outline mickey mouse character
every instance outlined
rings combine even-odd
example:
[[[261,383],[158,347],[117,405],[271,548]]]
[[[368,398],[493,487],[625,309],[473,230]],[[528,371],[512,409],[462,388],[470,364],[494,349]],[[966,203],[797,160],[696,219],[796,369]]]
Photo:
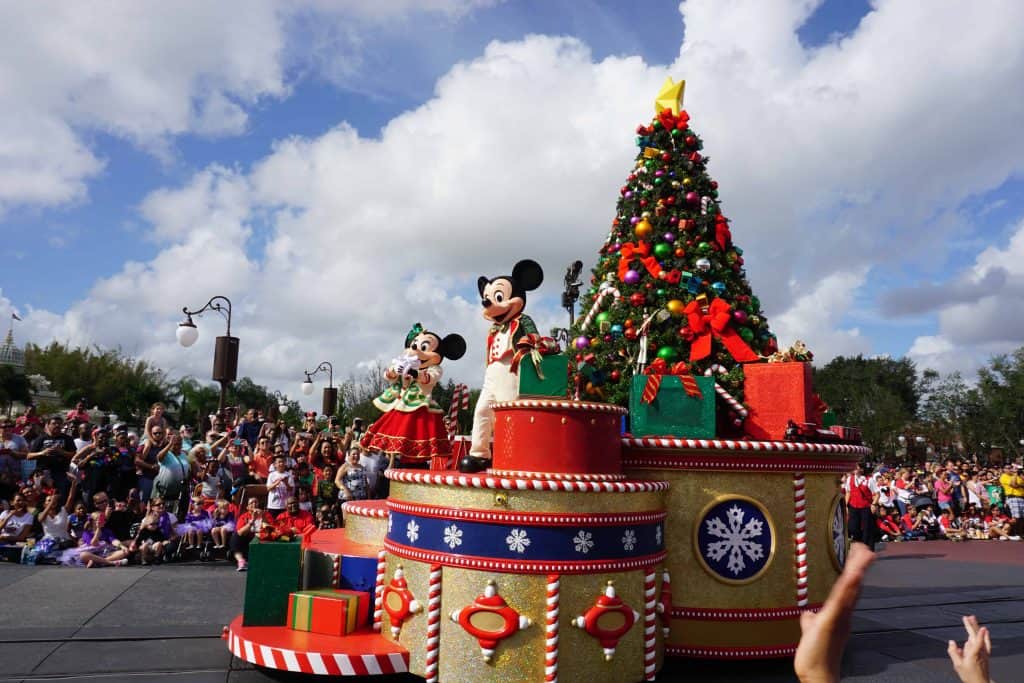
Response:
[[[492,279],[482,276],[477,280],[484,318],[492,322],[487,341],[487,365],[482,389],[475,408],[471,452],[460,461],[460,470],[467,472],[479,471],[488,467],[491,459],[490,448],[494,419],[493,402],[513,400],[519,396],[518,373],[513,371],[511,363],[517,341],[529,334],[537,334],[537,329],[531,318],[523,314],[526,303],[526,292],[537,289],[543,281],[543,272],[540,265],[532,260],[522,260],[515,265],[511,275],[503,275]]]
[[[446,358],[457,361],[466,352],[466,341],[459,334],[450,334],[442,338],[439,334],[425,330],[417,322],[406,336],[404,353],[393,361],[385,372],[385,377],[391,384],[373,403],[384,414],[368,428],[359,443],[363,448],[400,456],[403,467],[423,466],[434,456],[451,455],[451,447],[443,422],[443,411],[432,398],[432,391],[443,374],[439,364]]]

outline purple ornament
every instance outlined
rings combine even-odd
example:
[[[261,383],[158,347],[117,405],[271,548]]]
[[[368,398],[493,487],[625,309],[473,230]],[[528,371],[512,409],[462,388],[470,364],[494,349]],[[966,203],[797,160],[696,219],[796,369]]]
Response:
[[[611,245],[610,246],[610,251],[614,253],[615,252],[619,251],[621,248],[621,243],[616,242]]]
[[[588,348],[590,344],[590,340],[585,336],[581,336],[576,338],[575,343],[576,348],[582,350]]]
[[[677,224],[678,220],[677,216],[674,215],[669,218],[669,223],[673,225]]]
[[[733,318],[736,323],[740,325],[745,325],[748,321],[748,316],[746,312],[742,310],[735,310],[733,313]]]
[[[605,342],[611,342],[613,339],[611,335],[610,334],[606,334],[603,338]]]
[[[685,199],[688,204],[696,205],[700,203],[700,197],[698,193],[694,191],[691,191],[686,194]]]
[[[655,172],[655,176],[657,177],[661,177],[664,175],[664,171],[660,170],[658,170]]]
[[[624,276],[623,281],[627,284],[633,285],[638,283],[640,279],[640,274],[635,270],[629,269],[631,270],[627,270]]]
[[[633,192],[631,191],[627,191],[624,195],[625,198],[628,199],[632,198],[633,194]]]
[[[637,216],[631,216],[630,221],[631,225],[636,225],[639,221],[641,219]]]
[[[675,238],[674,234],[670,232],[665,232],[662,237],[665,242],[673,242]]]

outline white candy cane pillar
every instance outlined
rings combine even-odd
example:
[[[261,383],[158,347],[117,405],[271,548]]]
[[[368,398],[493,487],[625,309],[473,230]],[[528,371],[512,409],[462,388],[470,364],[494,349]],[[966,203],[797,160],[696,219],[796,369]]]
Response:
[[[654,681],[656,674],[656,617],[657,607],[656,574],[653,567],[644,575],[644,673],[646,681]]]
[[[378,560],[374,596],[373,630],[379,632],[381,627],[383,612],[383,598],[384,582],[386,570],[386,552],[381,550],[378,554]]]
[[[545,630],[545,683],[558,683],[559,634],[559,622],[560,578],[557,574],[547,576],[546,599]]]
[[[808,578],[807,555],[806,509],[805,479],[802,473],[796,473],[793,480],[794,488],[795,554],[796,590],[797,606],[801,608],[808,606]]]
[[[430,566],[428,593],[425,676],[427,683],[438,683],[438,668],[441,614],[441,600],[442,570],[441,565],[435,564]]]

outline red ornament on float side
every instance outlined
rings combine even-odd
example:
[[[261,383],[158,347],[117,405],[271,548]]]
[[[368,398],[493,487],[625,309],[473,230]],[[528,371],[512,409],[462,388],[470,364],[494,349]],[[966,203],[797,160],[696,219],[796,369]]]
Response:
[[[613,581],[608,581],[604,592],[584,614],[573,619],[571,623],[598,640],[603,649],[606,661],[610,661],[614,656],[619,640],[627,633],[640,617],[639,613],[623,602],[616,594]]]
[[[468,633],[477,639],[484,661],[491,662],[496,648],[499,643],[516,632],[526,628],[532,624],[532,620],[518,613],[498,594],[494,580],[489,580],[482,595],[478,596],[471,605],[456,610],[451,613],[451,620],[457,623]]]

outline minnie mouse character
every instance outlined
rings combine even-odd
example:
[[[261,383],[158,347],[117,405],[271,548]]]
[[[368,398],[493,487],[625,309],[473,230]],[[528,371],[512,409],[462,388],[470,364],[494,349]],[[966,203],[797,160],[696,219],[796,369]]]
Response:
[[[464,338],[457,334],[450,334],[442,338],[436,333],[424,330],[420,323],[416,323],[406,337],[405,344],[406,351],[389,366],[384,375],[391,384],[373,403],[384,414],[368,429],[359,442],[365,449],[399,455],[404,466],[427,463],[431,457],[450,455],[451,447],[443,422],[443,411],[431,397],[432,391],[442,375],[440,364],[444,358],[456,360],[464,356],[466,345]]]
[[[490,444],[493,431],[494,412],[492,404],[496,402],[514,400],[519,392],[518,373],[513,370],[511,362],[518,341],[529,334],[537,334],[537,329],[531,318],[523,314],[526,303],[526,292],[537,289],[543,281],[543,272],[539,264],[531,260],[522,260],[515,265],[511,275],[504,275],[492,279],[482,276],[477,280],[484,318],[492,322],[487,341],[487,365],[482,389],[475,408],[471,452],[460,461],[460,471],[473,472],[485,469],[491,463]]]

